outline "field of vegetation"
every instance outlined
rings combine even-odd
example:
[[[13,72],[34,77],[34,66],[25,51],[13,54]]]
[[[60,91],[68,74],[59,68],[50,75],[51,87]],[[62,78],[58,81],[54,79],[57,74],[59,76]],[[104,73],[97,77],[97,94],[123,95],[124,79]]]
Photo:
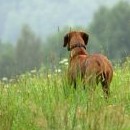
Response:
[[[68,86],[67,82],[66,70],[57,71],[53,73],[51,72],[45,73],[44,69],[38,72],[34,71],[19,76],[12,80],[4,79],[0,82],[0,130],[129,130],[130,128],[130,67],[130,62],[128,61],[121,66],[116,65],[114,68],[114,77],[111,86],[111,95],[107,101],[104,99],[102,90],[100,85],[96,87],[96,91],[92,93],[89,91],[83,89],[81,84],[79,81],[78,88],[76,91],[70,86]]]

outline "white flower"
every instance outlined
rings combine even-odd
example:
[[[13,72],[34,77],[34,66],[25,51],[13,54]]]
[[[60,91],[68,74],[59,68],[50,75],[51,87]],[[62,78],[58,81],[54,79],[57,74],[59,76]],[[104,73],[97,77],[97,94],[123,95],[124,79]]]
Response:
[[[49,77],[47,78],[51,78],[51,74],[46,75]]]
[[[61,69],[56,69],[55,71],[56,73],[60,73],[61,71]]]
[[[3,81],[5,82],[9,80],[8,79],[7,77],[3,77],[2,80]]]
[[[15,82],[15,79],[10,79],[9,82],[11,83]]]
[[[34,74],[36,73],[36,70],[31,70],[31,73]]]
[[[68,62],[66,62],[65,65],[68,66]]]
[[[68,62],[68,59],[64,59],[60,61],[59,64],[63,64]]]

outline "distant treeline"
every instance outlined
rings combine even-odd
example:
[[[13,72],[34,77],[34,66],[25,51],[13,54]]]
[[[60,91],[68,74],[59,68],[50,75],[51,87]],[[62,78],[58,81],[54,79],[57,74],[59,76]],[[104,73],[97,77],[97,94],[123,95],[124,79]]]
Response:
[[[56,33],[48,37],[46,41],[35,34],[29,26],[30,25],[24,25],[21,31],[21,33],[16,43],[16,44],[9,43],[5,43],[2,41],[0,41],[0,78],[5,77],[9,77],[29,71],[34,69],[38,69],[42,66],[46,67],[50,69],[56,66],[61,59],[68,56],[68,52],[67,51],[63,46],[63,38],[65,34],[65,33],[69,31],[69,30],[68,26],[63,29],[58,29]],[[90,53],[95,52],[100,52],[108,56],[111,60],[116,61],[118,60],[123,61],[130,53],[130,4],[126,2],[119,2],[118,4],[111,8],[103,7],[100,8],[95,14],[92,21],[88,27],[86,28],[80,27],[70,28],[73,30],[82,30],[88,33],[89,33],[90,37],[88,45],[88,50]]]

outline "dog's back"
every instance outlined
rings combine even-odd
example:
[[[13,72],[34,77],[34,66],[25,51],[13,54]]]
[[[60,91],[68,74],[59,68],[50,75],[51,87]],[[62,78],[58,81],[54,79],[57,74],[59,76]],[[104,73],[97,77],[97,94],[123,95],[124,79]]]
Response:
[[[86,78],[86,82],[88,79],[91,80],[91,77],[94,78],[94,74],[97,78],[96,82],[98,83],[103,81],[105,77],[106,79],[107,77],[107,83],[110,84],[110,81],[111,83],[113,73],[112,66],[109,60],[104,55],[98,54],[95,54],[91,55],[79,55],[70,59],[69,74],[71,76],[72,80],[77,78],[79,74],[84,78]]]
[[[94,76],[95,75],[96,77],[96,79],[97,85],[100,81],[101,83],[104,82],[105,78],[107,80],[107,84],[109,85],[112,79],[113,73],[112,65],[111,64],[109,60],[104,55],[98,54],[94,54],[89,56],[85,59],[85,66],[84,64],[85,70],[85,75],[88,75],[85,77],[89,77],[90,75]]]

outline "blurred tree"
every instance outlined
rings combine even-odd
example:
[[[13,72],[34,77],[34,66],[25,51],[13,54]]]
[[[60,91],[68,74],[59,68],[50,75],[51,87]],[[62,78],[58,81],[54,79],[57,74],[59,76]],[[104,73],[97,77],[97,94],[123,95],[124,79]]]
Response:
[[[42,53],[41,46],[42,42],[41,39],[34,34],[31,29],[28,25],[24,25],[22,29],[20,37],[17,42],[16,47],[16,60],[17,72],[21,73],[37,68],[39,68],[42,62]]]
[[[130,50],[130,42],[129,38],[130,32],[130,7],[129,3],[122,1],[113,7],[114,8],[109,9],[105,7],[101,7],[94,16],[93,22],[91,23],[89,28],[92,34],[92,38],[91,42],[96,42],[93,44],[93,48],[95,46],[96,49],[99,50],[103,49],[108,56],[112,59],[121,59],[125,57],[129,54]]]
[[[57,31],[57,32],[49,36],[46,41],[46,45],[45,43],[43,49],[45,51],[43,51],[44,53],[44,62],[48,67],[53,69],[53,68],[57,67],[57,66],[59,62],[62,58],[66,57],[67,53],[66,49],[63,48],[64,36],[67,29],[68,31],[68,28],[66,27],[62,30],[61,31],[59,27]]]
[[[0,43],[0,78],[5,77],[10,77],[14,75],[15,73],[15,67],[14,52],[14,48],[12,44],[10,43],[3,43],[1,40]]]

